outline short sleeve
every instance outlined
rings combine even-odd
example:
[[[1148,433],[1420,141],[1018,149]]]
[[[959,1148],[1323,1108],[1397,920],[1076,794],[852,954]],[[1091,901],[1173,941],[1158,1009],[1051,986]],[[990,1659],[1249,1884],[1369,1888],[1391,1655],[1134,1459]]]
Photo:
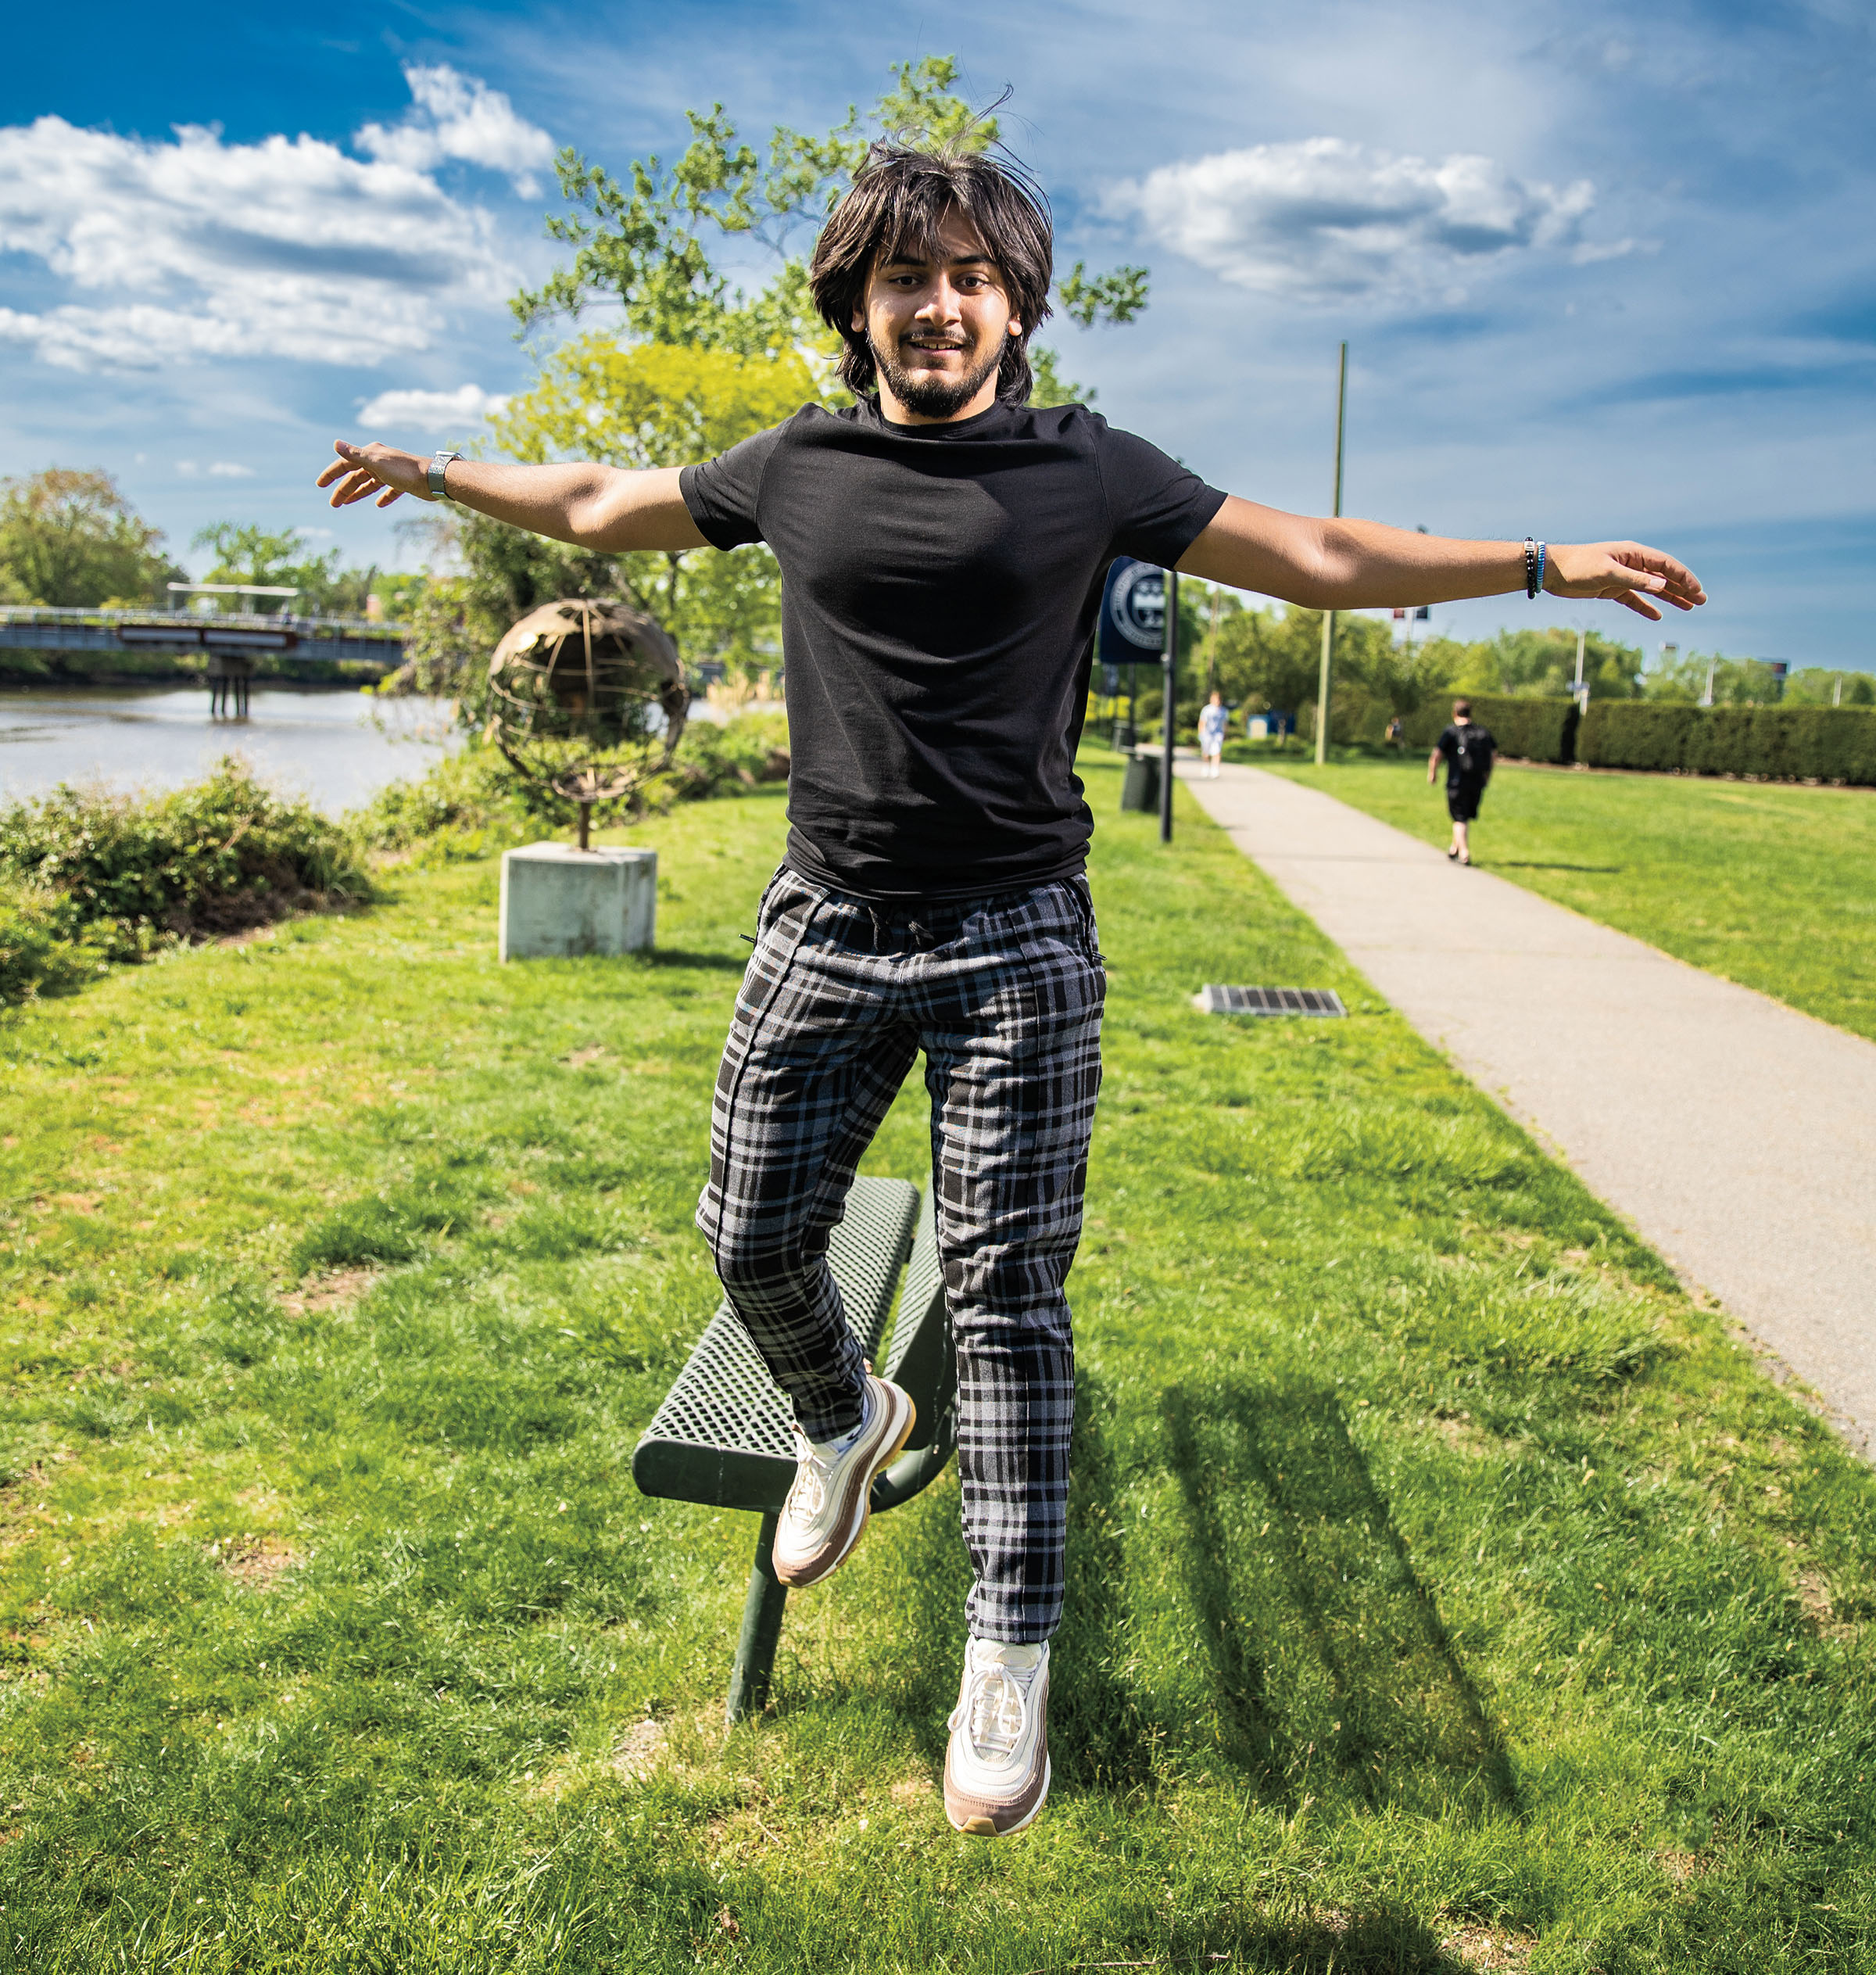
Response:
[[[1227,497],[1158,448],[1133,434],[1108,428],[1101,421],[1098,424],[1101,470],[1113,529],[1112,550],[1165,568],[1172,568],[1215,515]]]
[[[757,512],[764,469],[786,427],[779,425],[756,434],[708,461],[686,466],[680,473],[680,492],[690,515],[708,543],[718,549],[728,550],[764,539]]]

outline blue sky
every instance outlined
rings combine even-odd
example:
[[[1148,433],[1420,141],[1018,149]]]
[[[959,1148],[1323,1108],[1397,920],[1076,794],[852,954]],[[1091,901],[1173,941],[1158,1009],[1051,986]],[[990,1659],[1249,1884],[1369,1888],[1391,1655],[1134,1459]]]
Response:
[[[1111,419],[1145,433],[1233,492],[1305,511],[1327,504],[1336,342],[1352,345],[1346,510],[1448,533],[1652,540],[1692,561],[1715,600],[1697,620],[1643,636],[1806,663],[1876,667],[1876,16],[1860,0],[1784,5],[1578,6],[1564,26],[1529,10],[1488,4],[1085,5],[607,5],[460,9],[338,3],[317,9],[93,8],[81,37],[41,9],[14,19],[0,91],[0,471],[102,464],[180,549],[204,522],[230,517],[327,530],[356,559],[409,560],[380,520],[330,515],[310,483],[334,433],[363,431],[425,446],[472,429],[476,406],[528,380],[504,297],[548,267],[552,149],[567,142],[610,164],[682,146],[684,108],[719,100],[757,138],[777,122],[821,128],[879,92],[890,60],[955,52],[979,99],[1015,85],[1004,128],[1054,195],[1062,261],[1144,261],[1154,271],[1152,306],[1136,326],[1047,335]],[[1461,633],[1575,615],[1516,597],[1440,612]]]

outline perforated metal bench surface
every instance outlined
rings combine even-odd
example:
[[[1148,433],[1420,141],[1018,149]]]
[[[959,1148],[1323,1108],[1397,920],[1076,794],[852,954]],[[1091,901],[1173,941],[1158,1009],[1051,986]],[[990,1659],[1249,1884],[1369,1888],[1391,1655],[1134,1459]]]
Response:
[[[639,1443],[633,1458],[634,1480],[646,1494],[714,1506],[763,1511],[779,1510],[795,1475],[791,1409],[726,1302],[720,1307]],[[843,1220],[829,1236],[829,1260],[851,1328],[867,1357],[879,1363],[879,1346],[918,1220],[919,1237],[883,1371],[943,1375],[949,1371],[947,1339],[934,1357],[929,1320],[935,1313],[942,1333],[942,1281],[928,1202],[921,1217],[919,1189],[903,1181],[862,1178],[850,1190]],[[922,1415],[913,1438],[915,1447],[931,1447],[942,1408],[914,1393]]]

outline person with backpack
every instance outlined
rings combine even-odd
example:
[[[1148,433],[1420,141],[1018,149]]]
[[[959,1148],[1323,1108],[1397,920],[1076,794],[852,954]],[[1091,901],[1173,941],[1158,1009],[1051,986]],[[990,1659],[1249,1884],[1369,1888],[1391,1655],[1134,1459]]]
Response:
[[[1477,818],[1482,796],[1491,776],[1496,746],[1489,729],[1472,720],[1470,701],[1462,697],[1453,702],[1453,722],[1443,730],[1428,762],[1428,783],[1434,783],[1442,760],[1446,764],[1448,805],[1452,827],[1448,857],[1465,865],[1470,865],[1470,826]]]

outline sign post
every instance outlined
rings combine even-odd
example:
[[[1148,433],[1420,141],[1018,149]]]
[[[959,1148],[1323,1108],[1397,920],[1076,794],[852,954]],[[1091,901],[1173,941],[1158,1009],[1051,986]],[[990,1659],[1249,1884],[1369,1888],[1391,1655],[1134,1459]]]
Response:
[[[1163,579],[1164,619],[1162,658],[1163,755],[1159,793],[1160,841],[1169,844],[1172,837],[1172,801],[1178,638],[1178,578],[1176,571],[1167,571]]]
[[[1323,613],[1316,741],[1316,762],[1319,766],[1326,763],[1329,723],[1333,654],[1336,612],[1330,608]],[[1344,339],[1340,346],[1334,491],[1333,515],[1339,518],[1341,511],[1348,344]]]
[[[1147,657],[1160,655],[1163,647],[1163,623],[1165,605],[1165,573],[1158,567],[1129,557],[1118,557],[1110,566],[1104,587],[1097,634],[1097,657],[1102,664],[1118,668],[1124,665],[1128,673],[1128,711],[1124,728],[1117,717],[1114,739],[1115,746],[1131,751],[1137,744],[1136,666]]]

